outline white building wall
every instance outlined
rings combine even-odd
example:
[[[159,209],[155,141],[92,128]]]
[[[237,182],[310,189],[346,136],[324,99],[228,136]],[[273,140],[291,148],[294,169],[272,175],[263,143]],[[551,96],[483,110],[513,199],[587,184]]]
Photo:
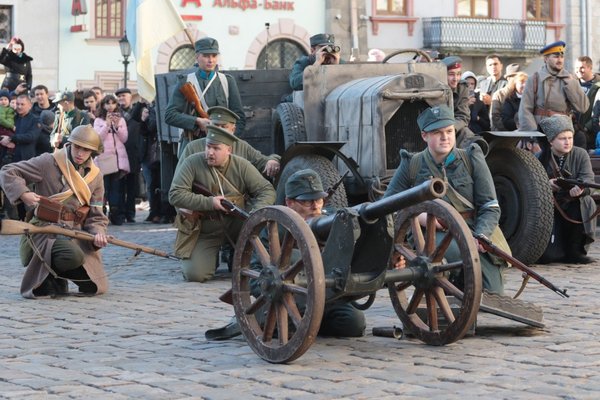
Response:
[[[308,37],[314,33],[323,32],[325,24],[324,18],[325,12],[322,0],[293,0],[293,10],[277,10],[265,8],[267,3],[273,5],[273,0],[258,0],[256,9],[243,10],[238,7],[220,7],[215,4],[233,4],[227,0],[212,0],[197,2],[173,1],[182,16],[188,15],[203,16],[201,21],[185,21],[195,38],[210,36],[215,38],[219,41],[221,53],[220,65],[222,69],[242,69],[255,67],[247,65],[248,53],[259,43],[265,42],[266,34],[265,23],[271,23],[270,40],[280,37],[288,37],[298,40],[302,38],[308,47]],[[93,0],[88,0],[89,14],[78,19],[78,23],[86,23],[88,32],[71,33],[69,29],[73,20],[70,1],[62,0],[60,6],[60,55],[59,88],[74,88],[78,85],[89,87],[99,73],[123,74],[123,65],[117,40],[101,40],[93,39]],[[166,61],[179,46],[190,43],[183,35],[183,40],[170,41],[176,46],[163,46],[161,51],[167,50],[168,54],[159,54],[159,48],[154,49],[154,60],[158,61],[159,55]],[[129,81],[136,80],[135,64],[129,64]],[[194,3],[202,4],[198,8]]]

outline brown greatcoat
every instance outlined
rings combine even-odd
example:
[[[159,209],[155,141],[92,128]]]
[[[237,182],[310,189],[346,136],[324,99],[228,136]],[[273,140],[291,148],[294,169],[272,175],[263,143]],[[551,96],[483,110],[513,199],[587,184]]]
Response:
[[[580,85],[579,80],[564,69],[563,69],[553,76],[548,70],[545,64],[538,72],[531,75],[527,80],[520,105],[518,116],[520,131],[537,131],[540,120],[549,116],[537,115],[535,111],[542,110],[569,115],[571,111],[576,111],[580,113],[586,112],[589,106],[589,101]],[[534,83],[537,79],[537,94],[534,87]]]
[[[8,199],[14,204],[21,202],[19,198],[24,193],[30,190],[27,185],[33,184],[35,193],[46,197],[69,190],[69,188],[52,154],[46,152],[40,156],[16,163],[6,165],[0,171],[0,184]],[[43,256],[44,262],[34,255],[26,268],[21,287],[21,294],[26,298],[35,298],[33,290],[39,287],[50,273],[44,264],[51,266],[51,250],[57,235],[37,234],[32,236],[35,246]],[[106,233],[108,218],[102,213],[102,201],[104,194],[103,178],[100,172],[89,185],[91,193],[90,210],[88,215],[82,226],[72,226],[77,229],[81,229],[91,234]],[[84,268],[91,280],[97,287],[97,294],[102,294],[108,290],[108,281],[103,266],[100,252],[94,247],[92,242],[76,241],[85,254]],[[73,210],[82,206],[74,195],[62,202],[66,208]],[[30,222],[36,225],[46,225],[47,223],[34,217]],[[92,162],[90,158],[86,164]],[[65,224],[69,222],[60,221]]]

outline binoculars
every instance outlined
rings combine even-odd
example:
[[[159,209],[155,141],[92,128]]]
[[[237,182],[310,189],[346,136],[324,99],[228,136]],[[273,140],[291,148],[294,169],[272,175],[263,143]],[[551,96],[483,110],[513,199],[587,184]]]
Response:
[[[341,49],[340,46],[334,45],[327,45],[323,47],[323,51],[330,54],[336,53],[340,52]]]

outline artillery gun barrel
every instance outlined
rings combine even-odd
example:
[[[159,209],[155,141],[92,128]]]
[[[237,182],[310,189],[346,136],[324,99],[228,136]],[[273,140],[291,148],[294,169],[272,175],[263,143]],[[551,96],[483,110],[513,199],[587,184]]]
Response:
[[[446,192],[446,186],[443,180],[438,178],[433,178],[424,182],[419,185],[404,191],[371,203],[367,202],[353,207],[351,209],[358,213],[363,220],[369,223],[373,222],[382,217],[421,202],[443,197]],[[335,215],[336,214],[310,219],[309,225],[316,237],[320,240],[325,240],[329,234]]]

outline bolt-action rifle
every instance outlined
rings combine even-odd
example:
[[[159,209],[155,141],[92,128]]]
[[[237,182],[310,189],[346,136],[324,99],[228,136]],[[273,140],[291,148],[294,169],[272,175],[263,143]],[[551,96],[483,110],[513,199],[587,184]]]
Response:
[[[207,119],[210,117],[207,113],[203,108],[201,101],[194,85],[190,82],[186,82],[180,87],[180,91],[188,102],[192,104],[197,114],[201,118]]]
[[[93,242],[95,235],[87,232],[53,224],[41,226],[34,225],[21,221],[4,219],[0,221],[0,235],[42,234],[51,234],[62,235],[76,239]],[[108,243],[122,247],[128,248],[136,251],[136,255],[142,252],[149,254],[166,258],[173,260],[181,260],[177,256],[169,254],[163,251],[134,243],[121,240],[111,236],[107,236]]]
[[[570,190],[572,187],[577,186],[584,188],[600,189],[600,184],[590,182],[586,182],[580,179],[573,179],[558,177],[556,180],[556,185],[566,190]]]
[[[520,261],[498,247],[488,238],[482,234],[476,234],[474,236],[486,251],[503,259],[508,262],[513,266],[520,270],[529,277],[531,277],[558,294],[563,297],[568,298],[569,296],[566,289],[560,289],[542,276],[537,273]]]

